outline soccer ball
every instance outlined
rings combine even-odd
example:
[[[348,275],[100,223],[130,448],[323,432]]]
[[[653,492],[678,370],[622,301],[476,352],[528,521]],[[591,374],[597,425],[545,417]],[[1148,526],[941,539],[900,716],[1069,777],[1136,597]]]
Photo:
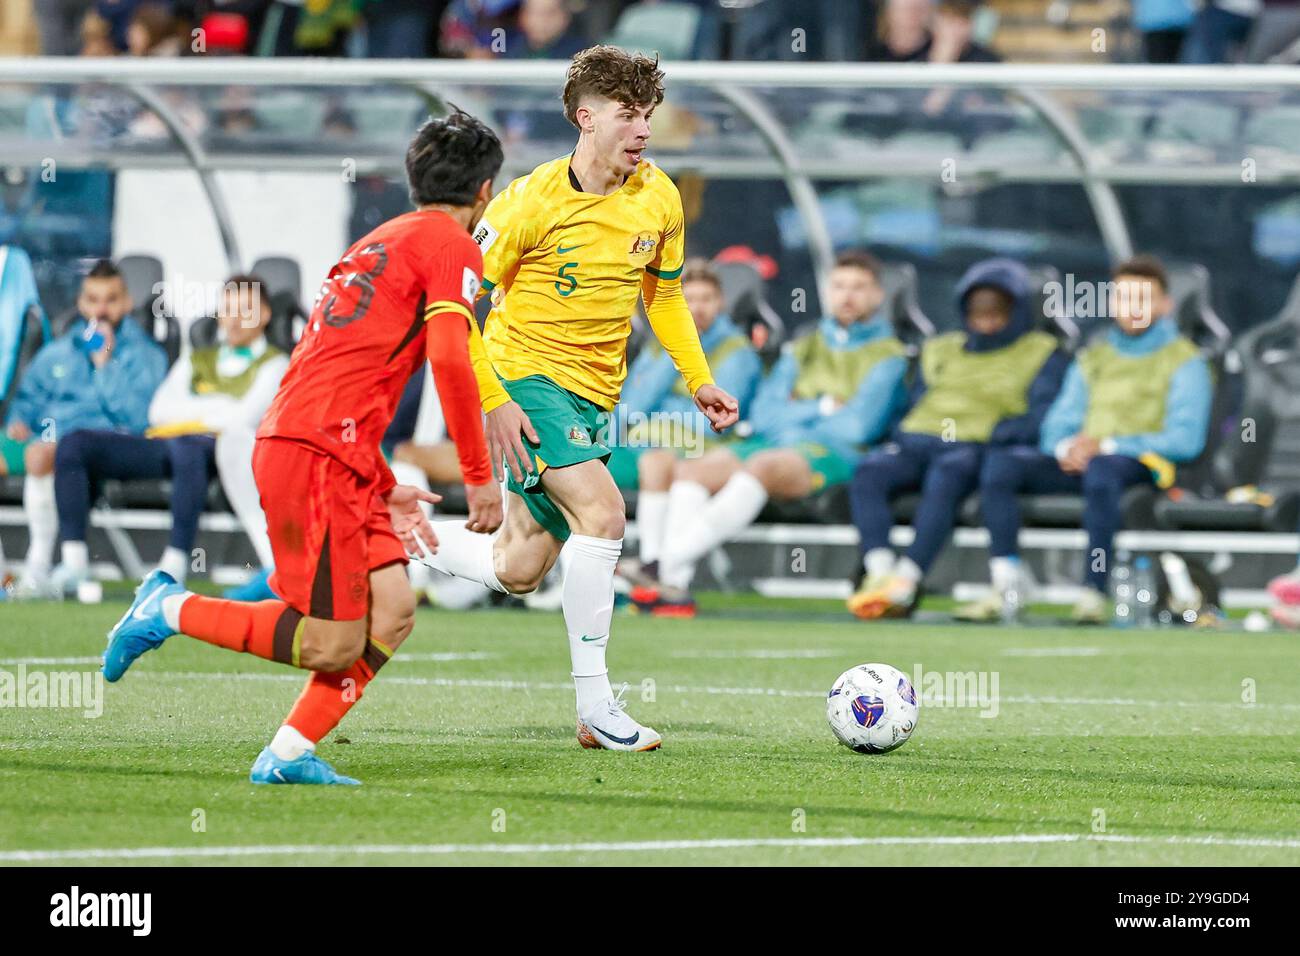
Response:
[[[834,683],[827,697],[827,718],[833,733],[841,743],[858,753],[881,754],[898,748],[909,739],[917,723],[919,707],[915,689],[907,676],[888,664],[870,663],[854,667],[843,673]]]

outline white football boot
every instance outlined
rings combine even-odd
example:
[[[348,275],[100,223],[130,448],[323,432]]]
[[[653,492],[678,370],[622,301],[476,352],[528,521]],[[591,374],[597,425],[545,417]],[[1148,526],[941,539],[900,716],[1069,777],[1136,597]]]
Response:
[[[628,685],[624,684],[615,697],[606,698],[586,714],[579,716],[576,727],[578,740],[584,748],[639,752],[659,749],[663,739],[654,729],[641,725],[627,714],[623,698]]]

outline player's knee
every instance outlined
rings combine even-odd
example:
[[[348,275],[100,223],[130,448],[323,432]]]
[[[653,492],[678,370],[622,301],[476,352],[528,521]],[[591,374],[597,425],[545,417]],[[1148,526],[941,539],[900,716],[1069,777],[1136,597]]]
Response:
[[[574,528],[576,532],[593,537],[614,540],[623,539],[626,528],[626,519],[625,506],[620,495],[615,495],[616,500],[605,501],[591,507],[586,514],[582,515],[580,527]]]
[[[507,592],[514,595],[520,595],[532,593],[539,588],[545,576],[545,568],[531,564],[525,565],[515,561],[508,561],[497,569],[497,579]]]
[[[382,611],[377,607],[372,614],[372,636],[389,648],[394,649],[404,641],[411,632],[415,623],[416,599],[414,592],[408,590],[405,594],[385,603]]]
[[[321,635],[308,631],[303,634],[299,654],[299,664],[303,669],[331,673],[343,671],[352,666],[361,655],[365,647],[366,631],[364,621],[358,621],[354,632]]]
[[[363,648],[363,644],[359,641],[320,646],[313,648],[305,646],[301,649],[299,664],[305,669],[329,673],[341,672],[352,666],[361,655]]]

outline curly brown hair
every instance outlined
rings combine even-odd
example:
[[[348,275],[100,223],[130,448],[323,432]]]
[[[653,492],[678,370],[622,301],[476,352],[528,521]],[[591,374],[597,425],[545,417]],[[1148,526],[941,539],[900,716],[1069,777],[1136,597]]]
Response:
[[[614,100],[625,106],[658,106],[664,99],[663,72],[659,67],[657,56],[653,58],[638,54],[633,54],[611,45],[598,45],[586,49],[575,55],[569,68],[562,96],[565,116],[576,127],[576,112],[584,96],[592,95]]]

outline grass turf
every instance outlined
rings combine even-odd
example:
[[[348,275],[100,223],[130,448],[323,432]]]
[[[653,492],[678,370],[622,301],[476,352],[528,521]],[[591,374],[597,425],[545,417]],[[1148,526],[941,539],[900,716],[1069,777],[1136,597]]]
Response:
[[[610,654],[615,678],[630,681],[630,712],[665,735],[662,752],[634,755],[582,751],[575,742],[566,645],[558,614],[420,611],[414,635],[320,752],[341,770],[364,780],[362,788],[254,787],[246,770],[294,700],[303,675],[179,637],[144,658],[119,685],[104,687],[102,717],[56,708],[0,708],[0,863],[385,863],[904,864],[1294,864],[1300,860],[1300,804],[1296,797],[1300,707],[1300,646],[1291,635],[953,626],[934,622],[863,625],[840,619],[833,604],[712,599],[694,622],[618,616]],[[822,696],[840,670],[865,661],[889,662],[910,674],[978,673],[997,680],[995,699],[961,707],[926,699],[914,739],[888,756],[860,757],[835,744],[825,723]],[[54,671],[88,671],[123,603],[96,606],[0,604],[0,671]],[[138,848],[169,848],[165,857],[120,855]]]

